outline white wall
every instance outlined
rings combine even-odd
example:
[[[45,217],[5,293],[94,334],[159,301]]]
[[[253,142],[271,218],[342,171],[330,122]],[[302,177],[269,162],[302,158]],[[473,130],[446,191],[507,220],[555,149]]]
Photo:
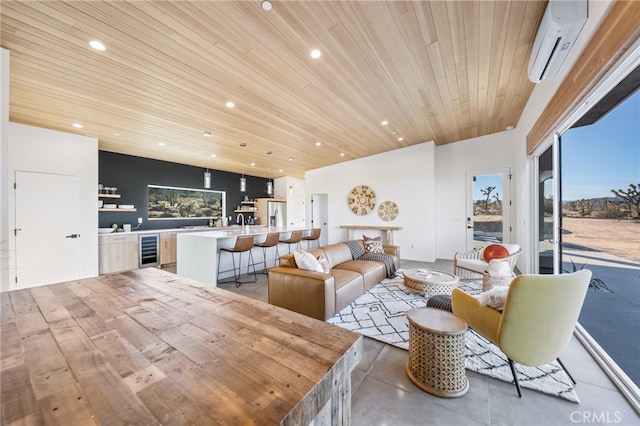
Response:
[[[98,171],[98,139],[9,122],[8,140],[8,169],[2,176],[12,182],[16,171],[28,171],[79,176],[80,188],[80,240],[82,244],[80,278],[98,276],[98,239],[97,234],[98,222],[97,199]],[[11,193],[7,200],[9,205],[8,224],[9,229],[15,228],[15,199]],[[8,283],[3,281],[1,291],[14,289],[14,271],[11,272]],[[15,247],[15,237],[10,232],[9,245],[12,251]]]
[[[453,259],[454,254],[458,251],[465,251],[467,243],[467,230],[466,226],[467,210],[467,199],[472,195],[467,193],[468,183],[466,177],[468,171],[485,171],[497,169],[508,169],[513,173],[514,153],[519,142],[514,131],[505,131],[494,134],[436,147],[435,151],[436,177],[436,196],[435,200],[437,224],[436,228],[437,258],[446,259]],[[504,242],[518,242],[514,235],[504,235]],[[514,187],[513,180],[509,189],[509,198],[513,199]],[[505,209],[510,207],[505,205]]]
[[[307,201],[307,218],[310,218],[310,194],[328,193],[329,216],[327,242],[332,243],[347,240],[347,231],[338,227],[342,225],[393,226],[402,226],[402,231],[394,231],[394,245],[400,245],[401,259],[434,261],[436,257],[436,236],[435,231],[436,221],[434,201],[436,194],[434,155],[434,145],[431,141],[417,145],[309,171],[305,174]],[[347,199],[351,190],[357,185],[367,185],[376,192],[376,206],[373,212],[364,216],[357,216],[348,208]],[[399,206],[399,215],[394,221],[385,222],[379,217],[377,208],[382,201],[393,201]],[[367,236],[380,235],[375,231],[366,231]],[[360,234],[353,234],[353,238],[361,238]]]

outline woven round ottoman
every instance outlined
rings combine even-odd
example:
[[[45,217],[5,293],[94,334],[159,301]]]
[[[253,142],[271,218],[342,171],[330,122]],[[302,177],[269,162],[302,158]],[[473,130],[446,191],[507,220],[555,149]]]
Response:
[[[458,397],[466,394],[469,386],[465,370],[465,339],[464,335],[467,329],[466,322],[450,313],[439,309],[431,308],[419,308],[411,310],[407,313],[409,324],[409,358],[405,368],[408,376],[414,384],[423,390],[434,395],[442,397]]]

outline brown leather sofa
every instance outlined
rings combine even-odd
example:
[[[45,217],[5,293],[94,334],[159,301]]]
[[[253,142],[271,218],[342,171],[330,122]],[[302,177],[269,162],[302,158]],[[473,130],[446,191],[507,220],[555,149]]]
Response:
[[[299,269],[296,264],[293,254],[285,255],[280,258],[280,266],[271,268],[268,275],[268,295],[269,303],[278,306],[321,320],[326,320],[345,307],[356,298],[387,277],[387,270],[383,262],[368,260],[354,260],[350,249],[346,243],[338,243],[314,249],[308,251],[316,257],[323,256],[327,259],[330,269],[329,273],[325,273]],[[399,246],[386,245],[382,247],[387,254],[391,255],[396,268],[399,268]],[[358,243],[364,248],[362,240]]]

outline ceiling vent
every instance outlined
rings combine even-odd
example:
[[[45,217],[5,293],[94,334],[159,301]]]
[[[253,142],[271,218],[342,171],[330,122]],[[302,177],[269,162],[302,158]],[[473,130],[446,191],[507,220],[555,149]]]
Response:
[[[587,19],[588,7],[587,0],[550,0],[548,4],[536,36],[529,62],[528,71],[529,79],[535,83],[550,81],[554,79],[581,31]]]

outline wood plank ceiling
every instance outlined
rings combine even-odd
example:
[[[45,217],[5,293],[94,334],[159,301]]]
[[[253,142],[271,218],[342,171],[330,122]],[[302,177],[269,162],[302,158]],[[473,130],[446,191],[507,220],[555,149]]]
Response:
[[[96,137],[104,150],[263,177],[291,176],[304,178],[304,171],[428,141],[441,145],[497,132],[516,125],[534,85],[527,80],[528,56],[547,1],[273,1],[273,10],[263,11],[259,1],[1,1],[1,46],[11,51],[10,121]],[[103,42],[108,50],[99,53],[88,46],[90,39]],[[320,59],[310,58],[311,49],[321,49]],[[72,129],[72,123],[82,123],[83,129]],[[234,108],[225,107],[227,100],[236,103]]]

